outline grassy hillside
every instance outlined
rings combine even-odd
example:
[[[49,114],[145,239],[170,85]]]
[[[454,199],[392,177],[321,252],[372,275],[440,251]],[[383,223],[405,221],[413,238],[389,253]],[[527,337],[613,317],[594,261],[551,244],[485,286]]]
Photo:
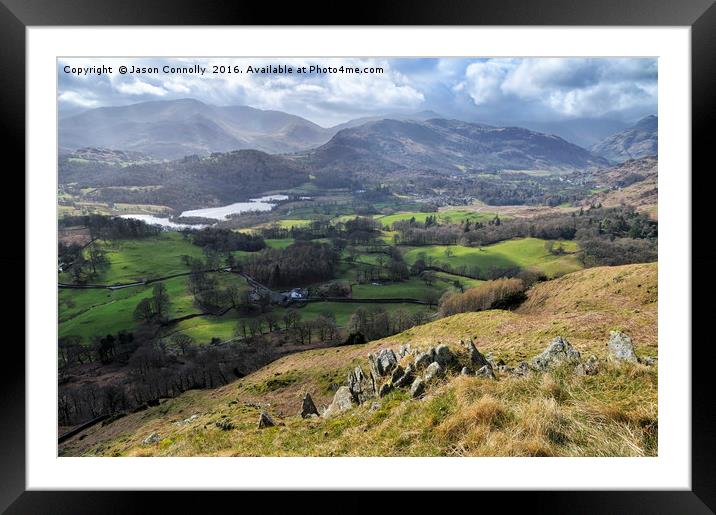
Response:
[[[455,269],[462,266],[471,267],[478,267],[483,270],[488,270],[492,268],[507,268],[514,267],[535,269],[551,277],[578,270],[582,267],[575,253],[579,250],[577,243],[573,241],[557,242],[562,244],[567,255],[552,255],[545,247],[546,240],[534,238],[523,238],[501,242],[490,246],[476,247],[435,245],[418,247],[412,249],[405,253],[405,259],[410,265],[420,258],[432,258],[436,262],[450,265]],[[449,248],[449,255],[445,253]]]
[[[229,385],[212,391],[191,391],[154,407],[87,430],[82,439],[75,437],[61,446],[60,455],[153,456],[241,456],[292,455],[315,456],[424,455],[434,456],[652,456],[657,454],[657,368],[639,364],[616,366],[606,364],[606,345],[610,330],[619,329],[631,336],[639,356],[657,356],[657,264],[586,269],[537,285],[528,292],[528,299],[515,313],[498,310],[460,314],[411,329],[403,333],[370,344],[315,350],[287,356]],[[585,358],[593,353],[603,364],[598,375],[578,376],[564,366],[545,373],[532,373],[522,378],[500,374],[497,381],[474,377],[449,375],[428,389],[428,394],[420,400],[410,399],[406,391],[396,390],[374,404],[369,402],[334,418],[301,419],[297,415],[304,392],[310,392],[318,406],[329,404],[336,386],[345,382],[347,372],[357,365],[367,366],[367,354],[381,348],[396,348],[403,342],[421,350],[442,342],[457,351],[461,349],[460,340],[472,338],[483,353],[489,352],[513,366],[540,353],[554,336],[565,336]],[[258,415],[264,410],[286,425],[258,430]],[[232,422],[235,428],[223,432],[214,423],[223,420]],[[143,444],[143,440],[155,431],[161,438],[157,443]],[[196,420],[181,422],[194,414]]]

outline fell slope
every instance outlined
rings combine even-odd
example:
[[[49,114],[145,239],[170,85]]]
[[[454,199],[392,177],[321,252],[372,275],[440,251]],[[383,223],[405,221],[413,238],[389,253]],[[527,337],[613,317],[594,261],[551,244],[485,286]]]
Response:
[[[576,145],[570,143],[556,136],[543,134],[518,127],[497,127],[454,120],[432,119],[424,121],[383,119],[339,131],[325,144],[303,156],[316,171],[348,170],[356,172],[381,172],[401,170],[430,170],[452,173],[468,170],[571,170],[602,166],[609,164],[605,160]]]
[[[591,151],[613,162],[620,163],[632,159],[637,159],[641,157],[656,155],[658,154],[658,118],[654,115],[650,115],[638,121],[634,126],[619,132],[608,137],[591,147]]]
[[[657,367],[626,364],[619,367],[604,363],[609,330],[618,329],[630,335],[640,356],[657,356],[657,263],[586,269],[534,286],[529,292],[527,301],[515,312],[497,310],[460,314],[417,327],[398,335],[364,345],[315,350],[287,356],[234,383],[213,391],[192,391],[147,410],[120,418],[104,427],[97,426],[61,445],[60,455],[151,456],[296,456],[500,456],[654,456],[657,451]],[[355,365],[367,366],[367,354],[382,348],[396,349],[403,342],[421,350],[441,342],[460,352],[462,340],[473,339],[482,353],[489,353],[513,366],[538,354],[555,336],[565,336],[584,357],[594,354],[602,363],[598,375],[577,376],[567,367],[520,377],[498,375],[497,381],[476,377],[449,375],[430,388],[426,396],[418,401],[402,390],[395,390],[375,404],[368,402],[334,418],[301,419],[297,415],[304,392],[310,392],[317,406],[329,404],[335,388],[345,381],[346,375]],[[256,427],[260,411],[266,411],[286,425],[264,429]],[[155,431],[159,436],[156,443],[143,444],[143,440]],[[234,428],[223,432],[216,423],[229,420]]]

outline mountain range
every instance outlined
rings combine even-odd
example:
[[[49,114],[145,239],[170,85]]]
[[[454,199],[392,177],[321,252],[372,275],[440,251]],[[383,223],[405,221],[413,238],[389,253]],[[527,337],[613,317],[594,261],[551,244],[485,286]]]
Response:
[[[651,115],[641,119],[633,126],[608,137],[591,147],[591,151],[615,163],[620,163],[629,160],[658,154],[658,116]]]
[[[548,170],[555,171],[604,166],[608,164],[606,160],[557,136],[544,134],[517,127],[498,127],[455,120],[431,119],[423,121],[382,119],[339,131],[325,144],[304,154],[303,158],[316,170],[381,171],[406,170],[428,170],[448,172],[508,170]]]
[[[274,154],[287,153],[314,148],[325,143],[340,130],[378,119],[374,117],[359,118],[333,127],[325,128],[299,116],[279,111],[258,109],[247,106],[215,106],[192,99],[146,102],[124,106],[104,107],[84,111],[78,114],[62,116],[59,121],[59,144],[61,153],[70,153],[82,148],[106,148],[140,152],[159,159],[175,159],[194,154],[201,155],[245,149],[253,149]],[[412,114],[398,113],[386,115],[396,119],[425,119],[440,116],[430,110]]]

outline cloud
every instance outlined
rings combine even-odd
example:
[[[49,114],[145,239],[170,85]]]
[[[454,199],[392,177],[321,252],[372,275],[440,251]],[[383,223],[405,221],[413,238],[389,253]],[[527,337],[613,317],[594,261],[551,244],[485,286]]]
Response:
[[[476,106],[491,106],[493,111],[501,111],[508,117],[524,112],[538,113],[548,119],[615,116],[628,115],[638,110],[655,112],[657,103],[657,64],[655,59],[553,58],[533,58],[529,59],[493,59],[468,65],[463,81],[457,85],[456,91],[466,93]]]
[[[127,104],[160,99],[194,98],[213,105],[247,105],[262,109],[280,110],[305,117],[324,126],[334,125],[358,117],[432,110],[449,117],[493,123],[528,120],[551,121],[584,117],[626,119],[656,112],[657,98],[657,59],[499,58],[249,58],[151,58],[129,59],[115,58],[93,59],[63,59],[58,62],[60,106],[89,107]],[[249,65],[256,67],[281,64],[296,68],[309,65],[383,68],[383,73],[349,74],[345,73],[325,74],[315,73],[282,75],[237,73],[205,74],[154,74],[138,76],[115,74],[80,76],[62,73],[65,63],[75,67],[99,65],[117,66],[202,66],[211,71],[213,65],[244,68]]]
[[[167,90],[161,87],[157,86],[138,80],[134,80],[133,82],[125,83],[123,82],[116,85],[116,90],[120,93],[131,95],[143,95],[147,94],[150,95],[163,96],[167,94]]]

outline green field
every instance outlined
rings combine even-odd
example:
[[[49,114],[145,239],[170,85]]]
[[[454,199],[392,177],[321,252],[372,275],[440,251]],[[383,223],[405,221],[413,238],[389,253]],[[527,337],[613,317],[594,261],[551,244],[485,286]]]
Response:
[[[409,220],[414,217],[417,222],[424,223],[428,216],[433,216],[437,217],[438,223],[445,223],[458,224],[463,221],[468,220],[472,222],[487,222],[495,217],[495,213],[481,213],[468,210],[452,209],[436,212],[409,212],[397,213],[389,215],[377,216],[376,218],[384,227],[388,228],[392,227],[392,224],[398,221]]]
[[[107,243],[102,241],[98,242],[105,251],[109,263],[92,282],[99,284],[114,284],[129,283],[188,271],[187,267],[182,263],[181,256],[188,255],[197,258],[204,258],[201,248],[194,245],[179,233],[171,231],[166,231],[155,237],[132,240],[117,240]],[[60,275],[60,281],[71,283],[71,278],[67,272]]]
[[[411,298],[425,301],[431,293],[441,295],[446,289],[452,289],[452,285],[445,281],[434,281],[432,285],[428,286],[422,279],[414,277],[402,282],[388,283],[378,285],[368,284],[353,285],[352,290],[352,297],[357,298],[379,299],[386,298]]]
[[[265,240],[267,247],[272,248],[285,248],[293,244],[295,240],[291,238],[285,238],[283,239],[267,239]],[[244,254],[249,254],[248,252]]]
[[[559,256],[550,254],[545,248],[545,240],[534,238],[525,238],[506,241],[483,247],[468,247],[457,245],[448,246],[442,245],[436,245],[412,248],[404,254],[406,262],[411,264],[421,257],[434,259],[436,264],[448,264],[454,268],[463,266],[476,267],[486,271],[492,268],[500,268],[519,267],[525,269],[532,269],[542,272],[551,277],[579,270],[582,266],[574,253],[578,251],[577,243],[572,241],[561,242],[566,252],[573,253]],[[444,252],[449,248],[452,255],[448,257]]]
[[[59,289],[59,337],[72,335],[81,337],[86,344],[95,336],[102,336],[122,330],[133,331],[136,327],[136,322],[133,318],[133,313],[139,301],[152,295],[153,285],[147,285],[116,290],[98,289]],[[179,277],[163,281],[170,299],[170,310],[168,315],[170,319],[201,311],[194,304],[193,297],[187,289],[187,277]],[[241,277],[230,274],[219,274],[221,283],[233,282],[245,288],[247,284]]]

